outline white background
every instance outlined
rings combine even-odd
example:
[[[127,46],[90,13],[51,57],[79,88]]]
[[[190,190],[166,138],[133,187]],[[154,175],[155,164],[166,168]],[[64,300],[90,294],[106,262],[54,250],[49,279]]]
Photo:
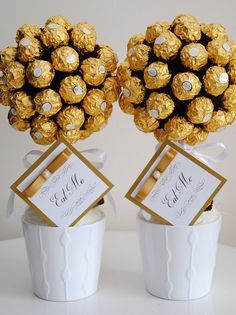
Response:
[[[139,32],[145,32],[146,26],[158,20],[171,20],[179,13],[191,13],[195,15],[203,22],[218,22],[224,24],[228,29],[231,38],[236,40],[236,23],[235,14],[236,4],[235,0],[218,1],[214,0],[162,0],[118,0],[99,0],[95,1],[87,0],[42,0],[38,1],[32,0],[0,0],[0,48],[10,45],[14,45],[15,30],[24,23],[37,23],[42,25],[48,16],[62,14],[66,16],[74,23],[81,21],[87,21],[93,24],[97,30],[99,43],[106,43],[112,46],[118,54],[120,61],[125,57],[126,44],[130,36]],[[125,230],[134,230],[136,222],[135,215],[138,208],[123,197],[139,173],[153,154],[156,142],[153,136],[144,134],[137,130],[132,121],[132,117],[121,112],[116,104],[115,110],[108,126],[102,132],[95,134],[87,140],[77,143],[77,148],[82,149],[96,147],[102,148],[107,151],[109,157],[103,172],[116,186],[112,191],[117,205],[117,215],[114,216],[108,205],[104,207],[108,218],[108,229]],[[24,170],[21,160],[25,153],[33,149],[43,149],[31,141],[28,133],[22,134],[9,127],[7,120],[7,109],[0,106],[0,146],[1,150],[0,161],[0,239],[13,238],[22,235],[20,219],[25,205],[22,201],[17,201],[17,210],[10,219],[5,220],[4,213],[9,192],[9,186]],[[208,142],[217,141],[223,141],[228,148],[228,160],[217,167],[217,171],[228,179],[224,192],[224,197],[221,210],[224,216],[221,242],[236,246],[235,224],[236,220],[235,190],[236,184],[236,169],[235,162],[236,154],[235,139],[236,125],[222,132],[210,137]]]

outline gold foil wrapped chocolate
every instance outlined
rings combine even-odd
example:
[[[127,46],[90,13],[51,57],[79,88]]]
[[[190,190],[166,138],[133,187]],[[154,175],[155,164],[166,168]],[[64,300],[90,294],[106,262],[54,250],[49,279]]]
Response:
[[[105,69],[106,67],[107,72],[114,72],[117,66],[118,60],[117,56],[114,51],[110,46],[106,45],[100,45],[99,47],[98,54],[100,58],[103,62],[105,65]]]
[[[189,14],[179,14],[179,15],[175,17],[174,21],[172,23],[172,27],[176,26],[177,24],[186,23],[184,22],[191,23],[198,23],[198,20],[193,15]]]
[[[98,86],[103,83],[105,79],[107,74],[107,70],[106,69],[105,64],[101,59],[93,58],[90,58],[86,59],[82,62],[81,69],[83,73],[83,77],[84,81],[90,85],[94,86]]]
[[[128,51],[127,56],[130,66],[131,69],[135,71],[139,71],[144,69],[147,65],[149,60],[149,54],[151,50],[152,49],[148,46],[143,44],[139,44],[135,46],[130,48]]]
[[[64,101],[68,104],[73,104],[81,102],[85,95],[86,95],[87,89],[85,82],[84,82],[80,76],[76,75],[74,76],[69,76],[62,80],[60,84],[60,87],[59,92]]]
[[[100,115],[98,114],[103,114],[106,109],[107,105],[106,101],[105,100],[105,95],[103,91],[98,89],[91,89],[87,94],[83,100],[83,104],[82,105],[84,110],[86,114],[93,116]]]
[[[187,115],[190,121],[195,124],[199,124],[204,123],[210,120],[212,116],[214,108],[214,106],[210,98],[204,97],[197,97],[189,103],[187,109]]]
[[[174,76],[171,86],[173,92],[176,97],[180,100],[190,100],[194,98],[200,91],[202,86],[201,82],[198,77],[194,74],[190,72],[183,72],[185,73],[180,73]]]
[[[174,26],[174,32],[181,40],[189,42],[195,42],[200,40],[201,38],[201,27],[199,23],[198,22],[188,21],[181,21]]]
[[[51,83],[54,77],[55,73],[55,72],[52,65],[48,61],[42,60],[36,60],[31,63],[27,66],[26,72],[27,78],[30,84],[37,88],[41,88],[48,87]]]
[[[84,125],[85,130],[89,131],[90,132],[96,132],[101,130],[106,126],[107,122],[106,117],[102,114],[100,114],[96,116],[90,116],[86,121]]]
[[[119,105],[122,111],[127,114],[134,115],[135,109],[134,105],[130,102],[127,99],[124,95],[121,95],[119,99]]]
[[[185,138],[192,133],[193,129],[194,129],[194,125],[186,120],[184,117],[176,116],[175,116],[171,118],[164,124],[164,131],[167,132],[170,137],[174,140],[181,140]]]
[[[210,60],[215,64],[220,66],[224,66],[231,60],[232,56],[232,50],[229,42],[226,41],[221,39],[217,39],[210,41],[207,46],[208,55]]]
[[[11,108],[8,114],[8,116],[9,124],[15,129],[19,131],[23,132],[29,129],[30,128],[30,124],[28,120],[20,118],[20,117],[17,112],[14,108]]]
[[[108,117],[109,119],[113,111],[113,105],[110,103],[106,103],[106,106],[104,112],[103,110],[103,114],[106,120],[108,120]]]
[[[42,32],[39,26],[35,24],[24,24],[17,30],[16,35],[16,42],[19,43],[24,37],[29,38],[40,37]]]
[[[184,140],[185,143],[189,145],[193,146],[200,143],[204,142],[207,138],[209,133],[205,130],[201,128],[197,127],[196,126],[193,130],[193,132],[187,136]]]
[[[176,56],[181,46],[181,42],[175,34],[170,31],[166,30],[165,30],[156,38],[154,44],[153,48],[154,52],[157,57],[162,59],[167,60],[171,59],[174,56]]]
[[[180,53],[180,59],[182,64],[186,67],[193,70],[198,71],[207,64],[208,60],[208,53],[203,45],[198,43],[192,43],[183,47]]]
[[[23,65],[17,61],[13,61],[8,64],[8,66],[4,69],[7,86],[10,89],[18,89],[22,88],[25,83],[25,69]]]
[[[38,39],[34,38],[23,37],[19,42],[18,44],[17,51],[17,56],[20,61],[25,62],[30,62],[41,57],[42,51],[42,47],[40,42]]]
[[[203,78],[204,86],[205,91],[210,94],[214,96],[218,96],[224,92],[228,86],[229,82],[229,78],[228,75],[223,67],[215,66],[211,66],[213,67],[208,68]]]
[[[107,77],[105,81],[104,82],[103,87],[102,89],[105,95],[105,99],[107,103],[113,103],[118,100],[121,90],[121,89],[117,81],[117,78],[114,76],[110,76],[112,77]]]
[[[235,122],[236,116],[236,112],[235,110],[231,110],[229,111],[225,111],[225,116],[227,125],[230,125]]]
[[[54,23],[50,23],[46,25],[41,35],[41,39],[43,43],[46,47],[55,48],[59,47],[60,46],[64,46],[68,45],[69,39],[69,35],[65,27],[62,26]]]
[[[7,48],[0,50],[0,69],[3,70],[4,70],[11,61],[15,61],[17,52],[17,48],[15,47],[7,47]]]
[[[76,129],[72,130],[65,130],[67,131],[60,129],[58,135],[59,137],[62,136],[70,143],[72,144],[77,142],[79,140],[83,140],[87,138],[93,133],[87,130]]]
[[[209,132],[215,132],[219,130],[227,125],[226,114],[225,116],[225,111],[221,110],[217,110],[219,111],[214,111],[212,117],[208,122],[204,124],[204,129]]]
[[[148,44],[149,43],[153,43],[154,41],[163,31],[168,30],[169,30],[170,26],[170,23],[166,22],[158,22],[152,25],[148,26],[146,31],[145,38]]]
[[[127,98],[128,101],[135,104],[139,104],[143,101],[145,94],[145,89],[143,85],[141,80],[137,77],[132,77],[127,80],[124,83],[122,90],[123,95]]]
[[[79,108],[75,106],[71,105],[64,108],[58,113],[57,118],[57,122],[60,127],[64,130],[70,130],[79,129],[83,124],[85,120],[84,112],[82,108]]]
[[[62,107],[62,104],[60,95],[58,93],[51,89],[46,89],[36,94],[35,99],[34,97],[35,108],[38,113],[43,115],[47,117],[49,117],[56,114]]]
[[[144,132],[146,133],[151,132],[158,128],[159,124],[159,121],[155,118],[149,115],[148,111],[144,108],[136,108],[134,114],[134,122],[136,126],[139,130]]]
[[[17,91],[19,92],[15,92],[11,98],[11,105],[17,112],[20,118],[25,119],[27,119],[31,117],[35,114],[35,105],[31,96],[26,93],[27,92],[21,91]]]
[[[159,141],[157,142],[162,142],[168,139],[171,140],[171,138],[167,132],[163,129],[161,128],[159,128],[155,130],[154,133],[155,138]]]
[[[236,111],[236,84],[232,84],[234,85],[229,85],[229,86],[225,91],[223,95],[221,100],[222,102],[223,108],[228,110],[231,111]]]
[[[12,92],[8,89],[6,85],[0,85],[0,103],[5,106],[9,106],[11,102],[11,100]]]
[[[45,24],[47,26],[49,24],[56,24],[62,26],[68,31],[72,29],[73,27],[73,25],[71,23],[66,17],[62,16],[53,16],[49,18],[48,18]]]
[[[42,115],[40,115],[34,119],[32,121],[30,133],[33,140],[38,144],[44,145],[48,145],[52,143],[56,140],[56,137],[58,129],[57,124],[51,119]]]
[[[127,46],[127,53],[130,49],[131,48],[132,48],[137,45],[142,44],[143,44],[145,40],[145,36],[143,34],[139,33],[138,33],[134,35],[129,39]]]
[[[168,65],[167,64],[160,61],[158,61],[151,64],[147,67],[144,70],[144,75],[145,87],[149,89],[158,89],[166,86],[169,82],[171,78],[171,76],[168,69]]]
[[[152,92],[154,93],[151,93],[146,103],[147,107],[146,108],[149,115],[157,119],[164,119],[168,117],[174,110],[174,102],[168,94],[162,93]]]
[[[73,44],[77,49],[86,51],[91,52],[94,50],[96,43],[96,31],[93,25],[90,24],[85,22],[86,23],[79,23],[75,25],[71,33],[71,37]]]
[[[229,83],[236,84],[236,59],[234,59],[230,61],[228,65],[228,72],[230,81],[231,82]]]
[[[117,71],[117,78],[120,85],[123,86],[124,82],[131,77],[131,71],[129,63],[126,59],[125,61],[118,66]]]
[[[51,57],[52,63],[55,69],[62,72],[72,72],[76,70],[78,68],[79,64],[79,56],[75,49],[72,48],[68,46],[64,46],[59,48],[58,48],[52,52]]]
[[[211,40],[216,39],[221,39],[228,40],[228,37],[227,32],[225,27],[220,24],[212,23],[210,24],[201,24],[201,29],[203,34],[210,38]]]

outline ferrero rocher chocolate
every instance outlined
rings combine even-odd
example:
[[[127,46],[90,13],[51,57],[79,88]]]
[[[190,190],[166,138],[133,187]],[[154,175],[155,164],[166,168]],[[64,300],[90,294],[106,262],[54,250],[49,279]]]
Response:
[[[66,131],[61,129],[58,134],[58,136],[63,136],[68,142],[72,144],[77,142],[78,140],[82,140],[87,138],[93,133],[87,130],[76,129],[72,130],[66,130]]]
[[[90,132],[96,132],[102,129],[106,126],[107,121],[104,115],[102,114],[100,114],[96,116],[90,116],[86,121],[84,125],[85,129],[86,130]]]
[[[186,120],[184,117],[176,116],[169,119],[168,120],[164,125],[164,131],[167,132],[170,137],[174,140],[181,140],[185,138],[192,133],[193,129],[194,129],[194,125]]]
[[[158,119],[164,119],[166,118],[173,112],[174,108],[174,102],[168,94],[162,93],[152,92],[154,93],[151,93],[146,103],[147,107],[147,110],[150,116],[155,118]]]
[[[28,120],[20,118],[20,117],[17,112],[14,108],[11,108],[8,114],[8,116],[9,124],[15,129],[23,132],[29,129],[30,128],[30,124]]]
[[[98,86],[103,83],[105,79],[107,74],[107,70],[106,69],[105,64],[101,59],[93,58],[88,58],[82,62],[81,68],[83,73],[83,77],[84,81],[90,85],[94,86]]]
[[[29,38],[40,37],[41,33],[41,30],[39,26],[35,24],[24,24],[17,30],[16,35],[16,42],[19,43],[24,37]]]
[[[105,99],[107,103],[114,103],[119,97],[121,90],[116,77],[114,76],[110,76],[112,77],[107,77],[107,78],[104,82],[103,87],[102,89],[105,95]]]
[[[221,39],[228,40],[228,37],[227,32],[225,27],[220,24],[212,23],[210,24],[201,24],[201,29],[202,33],[212,40],[215,39]]]
[[[230,61],[228,65],[228,72],[230,81],[231,82],[229,83],[236,84],[236,59],[234,59]]]
[[[229,86],[225,91],[223,95],[221,101],[222,99],[223,108],[228,110],[231,111],[236,111],[236,84],[232,84],[234,85],[229,85]]]
[[[146,66],[148,63],[150,50],[152,49],[148,46],[143,44],[139,44],[135,46],[130,48],[127,55],[130,66],[131,69],[137,71],[143,70]]]
[[[227,125],[230,125],[235,122],[236,116],[236,111],[234,110],[230,110],[232,111],[225,111],[225,116]]]
[[[166,30],[165,30],[156,38],[154,43],[153,50],[155,54],[157,57],[165,60],[169,60],[170,59],[174,56],[176,56],[181,46],[181,42],[175,34],[170,31]]]
[[[134,122],[137,128],[142,131],[146,133],[151,132],[158,128],[159,124],[159,121],[155,118],[151,116],[145,108],[136,108],[134,114]]]
[[[205,91],[210,94],[214,96],[218,96],[223,93],[228,86],[229,82],[229,78],[228,75],[223,67],[215,66],[211,66],[213,67],[208,68],[203,78],[204,86]]]
[[[93,25],[92,25],[88,23],[79,23],[75,25],[71,33],[71,37],[73,44],[76,48],[80,50],[84,50],[88,52],[92,52],[94,50],[96,43],[96,31]]]
[[[41,88],[48,87],[51,83],[54,77],[55,73],[54,69],[52,65],[52,64],[47,61],[43,60],[36,60],[31,63],[28,66],[26,70],[27,79],[31,85],[37,88]]]
[[[68,45],[69,39],[69,35],[65,27],[62,26],[54,23],[48,23],[43,30],[41,35],[41,39],[43,43],[46,47],[55,48],[60,47],[58,46]]]
[[[166,22],[158,22],[153,25],[149,26],[148,26],[146,31],[145,38],[148,44],[149,43],[153,43],[154,41],[163,31],[168,30],[169,30],[170,26],[170,23]]]
[[[204,129],[209,132],[215,132],[219,130],[227,125],[226,114],[225,116],[225,111],[219,110],[218,111],[214,111],[212,117],[207,123],[203,124],[204,125]]]
[[[142,44],[143,44],[145,40],[145,36],[142,34],[139,33],[134,35],[129,39],[127,46],[127,51],[131,50],[129,49],[137,45]]]
[[[103,114],[106,120],[110,117],[113,111],[113,105],[110,103],[106,103],[106,106],[104,112],[103,110]]]
[[[204,123],[210,120],[212,116],[214,108],[214,106],[210,98],[204,97],[197,97],[188,104],[187,109],[187,114],[188,118],[191,122],[195,124],[199,124]]]
[[[77,52],[72,48],[68,46],[64,46],[59,48],[58,48],[52,52],[51,57],[52,63],[55,69],[62,72],[72,72],[76,70],[78,68],[79,64],[79,56]]]
[[[73,25],[71,23],[66,17],[62,16],[53,16],[49,18],[48,18],[45,24],[47,26],[49,24],[56,24],[62,26],[68,31],[72,29],[73,27]]]
[[[122,91],[123,95],[127,98],[127,100],[135,104],[139,104],[143,101],[145,93],[145,89],[143,85],[141,80],[137,77],[132,77],[130,78],[124,82]]]
[[[15,61],[17,52],[17,48],[15,47],[8,47],[0,51],[0,69],[3,70],[5,69],[8,64],[12,61]]]
[[[186,23],[184,22],[191,23],[196,23],[198,22],[197,18],[190,14],[179,14],[179,15],[175,17],[172,23],[172,25],[173,27],[177,25],[177,24]]]
[[[22,88],[25,83],[25,69],[23,65],[17,61],[11,61],[7,66],[4,71],[5,73],[5,75],[7,86],[10,89],[18,89]]]
[[[173,140],[169,134],[163,129],[161,128],[159,128],[154,131],[154,135],[158,142],[162,142],[168,139],[169,140]]]
[[[117,71],[117,78],[120,85],[122,86],[126,80],[130,78],[132,74],[131,73],[130,65],[129,64],[128,60],[126,60],[118,66]]]
[[[20,61],[25,62],[29,62],[39,58],[40,57],[41,57],[42,52],[42,48],[41,44],[39,40],[35,38],[30,38],[24,37],[19,41],[17,49],[17,56]]]
[[[60,86],[59,92],[64,101],[69,104],[72,104],[81,102],[87,92],[86,84],[85,83],[80,76],[76,75],[74,76],[69,76],[64,79],[61,81]]]
[[[5,106],[9,106],[11,101],[12,91],[9,90],[6,85],[0,85],[0,103]]]
[[[174,32],[181,40],[189,42],[195,42],[200,40],[201,38],[201,27],[199,23],[198,22],[188,21],[181,21],[177,23],[176,23],[174,27]]]
[[[31,96],[26,93],[27,92],[21,91],[17,91],[19,92],[15,92],[11,98],[11,105],[17,112],[20,118],[25,119],[27,119],[31,117],[35,114],[35,105]]]
[[[232,51],[230,45],[230,43],[224,40],[220,39],[214,39],[208,43],[207,48],[209,58],[213,63],[218,65],[220,66],[224,66],[231,60],[232,56]]]
[[[101,60],[104,62],[107,72],[111,72],[115,71],[115,70],[117,66],[118,61],[117,56],[111,47],[107,45],[100,45],[99,47],[98,54]]]
[[[190,72],[183,72],[185,73],[180,73],[174,76],[171,86],[173,92],[176,97],[180,100],[190,100],[194,98],[200,92],[202,85],[202,84],[199,79],[196,75]]]
[[[57,124],[51,119],[42,115],[39,115],[32,121],[30,133],[32,138],[37,144],[46,145],[53,143],[56,139],[57,131],[58,131]]]
[[[47,117],[49,117],[56,114],[61,108],[62,107],[62,103],[60,95],[58,93],[51,89],[46,89],[36,94],[35,99],[34,97],[35,108],[38,113],[43,115]]]
[[[198,71],[199,70],[207,64],[208,60],[208,53],[204,46],[202,44],[196,43],[192,43],[183,47],[180,53],[180,59],[182,64],[186,67],[190,69]]]
[[[83,104],[82,105],[84,110],[86,114],[93,116],[95,116],[104,113],[105,109],[106,111],[107,104],[105,100],[105,95],[103,91],[98,89],[91,89],[87,94],[83,100]]]
[[[147,67],[144,70],[144,75],[145,87],[149,89],[158,89],[166,86],[169,82],[171,78],[171,76],[168,69],[168,64],[159,61],[151,64]]]
[[[121,95],[119,101],[119,105],[122,111],[127,114],[133,115],[135,111],[135,108],[133,104],[127,100],[127,98],[123,95]]]
[[[185,143],[192,146],[196,145],[196,144],[204,142],[207,138],[209,133],[205,130],[203,128],[195,127],[193,130],[193,132],[187,136],[184,140]]]
[[[70,130],[79,129],[83,124],[85,120],[84,112],[82,108],[79,108],[75,106],[71,105],[72,106],[68,106],[61,110],[57,116],[57,122],[62,129],[65,130]]]

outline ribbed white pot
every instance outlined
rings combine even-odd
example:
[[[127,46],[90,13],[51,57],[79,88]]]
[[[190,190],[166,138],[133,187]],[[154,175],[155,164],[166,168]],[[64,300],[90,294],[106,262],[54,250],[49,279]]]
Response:
[[[105,219],[102,213],[100,217],[96,222],[67,228],[51,227],[32,223],[28,221],[26,216],[23,216],[22,220],[29,265],[32,279],[33,292],[39,297],[46,300],[57,301],[71,301],[85,298],[96,292],[97,288],[101,262],[102,250],[105,227]]]
[[[216,220],[210,223],[183,227],[169,226],[147,221],[139,214],[137,219],[143,264],[144,274],[147,289],[151,294],[161,298],[173,300],[187,300],[196,299],[206,295],[210,291],[215,262],[219,232],[221,227],[221,216],[219,215]]]

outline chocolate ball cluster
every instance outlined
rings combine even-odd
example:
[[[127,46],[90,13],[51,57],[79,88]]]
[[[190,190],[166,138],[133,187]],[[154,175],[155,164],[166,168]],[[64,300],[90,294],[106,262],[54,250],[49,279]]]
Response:
[[[6,106],[10,106],[8,118],[11,125],[20,132],[30,129],[30,135],[37,144],[49,145],[62,135],[71,143],[87,138],[94,132],[101,130],[106,124],[112,112],[113,103],[119,98],[120,88],[115,75],[117,64],[117,58],[112,48],[106,45],[97,45],[96,40],[96,30],[90,23],[79,23],[74,26],[63,16],[54,16],[47,20],[44,28],[31,24],[25,24],[17,30],[16,37],[17,47],[8,47],[0,51],[0,102]]]
[[[200,24],[194,16],[187,14],[181,14],[175,18],[172,23],[158,22],[148,27],[145,35],[137,34],[130,38],[127,47],[127,57],[117,70],[118,81],[122,87],[122,93],[119,100],[119,105],[123,112],[134,115],[134,122],[138,129],[144,132],[153,132],[158,141],[169,139],[175,141],[181,140],[191,146],[206,140],[210,132],[215,132],[233,123],[236,116],[236,42],[230,42],[225,28],[219,24]]]

